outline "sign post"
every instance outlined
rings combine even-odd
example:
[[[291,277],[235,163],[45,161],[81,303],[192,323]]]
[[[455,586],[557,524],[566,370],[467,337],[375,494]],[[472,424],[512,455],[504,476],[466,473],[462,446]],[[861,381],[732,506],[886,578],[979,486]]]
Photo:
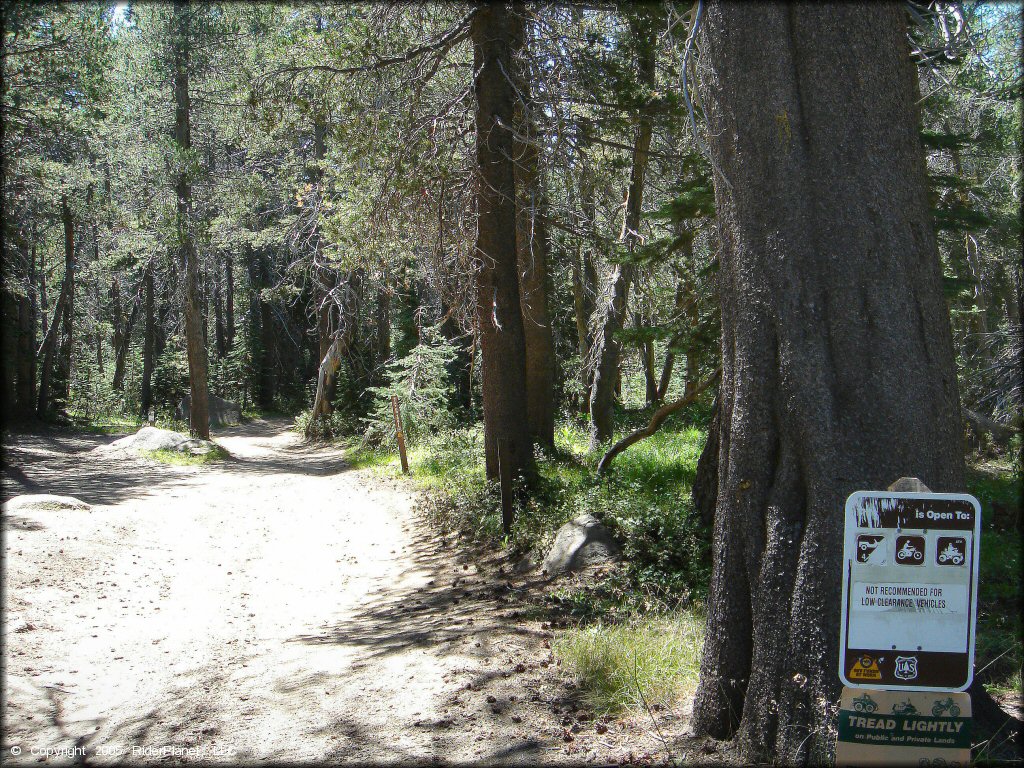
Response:
[[[918,491],[857,491],[847,499],[844,545],[839,675],[845,686],[841,702],[837,759],[838,765],[927,764],[934,760],[967,764],[970,754],[970,700],[965,691],[973,680],[981,512],[977,499],[965,494],[933,494],[917,480]]]
[[[393,414],[396,431],[396,438],[398,445],[402,471],[405,475],[409,473],[409,468],[406,450],[404,435],[401,418],[399,401],[397,395],[392,395],[391,402],[392,400]]]

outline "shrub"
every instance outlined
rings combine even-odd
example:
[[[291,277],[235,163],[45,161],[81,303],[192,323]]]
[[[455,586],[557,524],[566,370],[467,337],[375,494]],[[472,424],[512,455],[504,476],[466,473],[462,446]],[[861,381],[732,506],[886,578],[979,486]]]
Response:
[[[444,432],[454,422],[449,403],[448,367],[456,357],[456,349],[434,328],[426,328],[423,332],[420,343],[406,356],[388,365],[387,386],[370,388],[374,401],[371,412],[365,420],[364,442],[372,446],[396,446],[396,441],[391,398],[396,395],[400,405],[404,433],[411,442],[427,435]]]

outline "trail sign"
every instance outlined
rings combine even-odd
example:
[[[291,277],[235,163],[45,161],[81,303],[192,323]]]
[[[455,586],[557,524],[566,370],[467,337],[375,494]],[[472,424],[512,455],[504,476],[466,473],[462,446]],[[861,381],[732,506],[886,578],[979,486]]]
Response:
[[[981,513],[978,501],[970,495],[921,493],[857,491],[848,498],[846,508],[839,673],[844,685],[861,689],[950,692],[967,690],[973,679],[978,558]]]
[[[971,735],[971,701],[968,693],[929,693],[898,691],[867,691],[844,687],[840,703],[837,740],[836,761],[837,768],[868,766],[918,766],[925,765],[968,766],[970,759]]]

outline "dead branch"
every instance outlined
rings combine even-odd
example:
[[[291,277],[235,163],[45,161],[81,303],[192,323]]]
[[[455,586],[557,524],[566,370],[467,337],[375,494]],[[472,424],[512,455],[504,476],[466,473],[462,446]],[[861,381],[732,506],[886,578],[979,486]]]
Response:
[[[631,433],[614,444],[604,455],[598,465],[597,472],[598,476],[602,476],[607,470],[616,456],[631,446],[651,436],[657,432],[669,416],[691,404],[713,383],[718,379],[721,373],[720,367],[714,373],[701,383],[689,394],[671,403],[664,405],[655,412],[648,425]]]

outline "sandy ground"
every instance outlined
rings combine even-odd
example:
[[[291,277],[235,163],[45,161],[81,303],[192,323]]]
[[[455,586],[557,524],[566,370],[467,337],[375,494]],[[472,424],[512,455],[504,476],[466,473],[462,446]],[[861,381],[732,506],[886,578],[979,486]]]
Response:
[[[216,467],[173,467],[138,458],[114,458],[90,452],[111,437],[58,434],[10,436],[5,443],[4,497],[26,492],[71,495],[93,506],[90,511],[48,510],[5,515],[3,759],[12,763],[55,763],[321,761],[356,763],[543,763],[656,759],[662,749],[651,728],[635,721],[600,722],[573,702],[573,690],[552,665],[547,626],[523,616],[528,584],[507,582],[497,560],[473,557],[428,529],[414,511],[415,494],[406,484],[347,467],[339,450],[303,444],[282,420],[226,429],[214,436],[234,458]]]

